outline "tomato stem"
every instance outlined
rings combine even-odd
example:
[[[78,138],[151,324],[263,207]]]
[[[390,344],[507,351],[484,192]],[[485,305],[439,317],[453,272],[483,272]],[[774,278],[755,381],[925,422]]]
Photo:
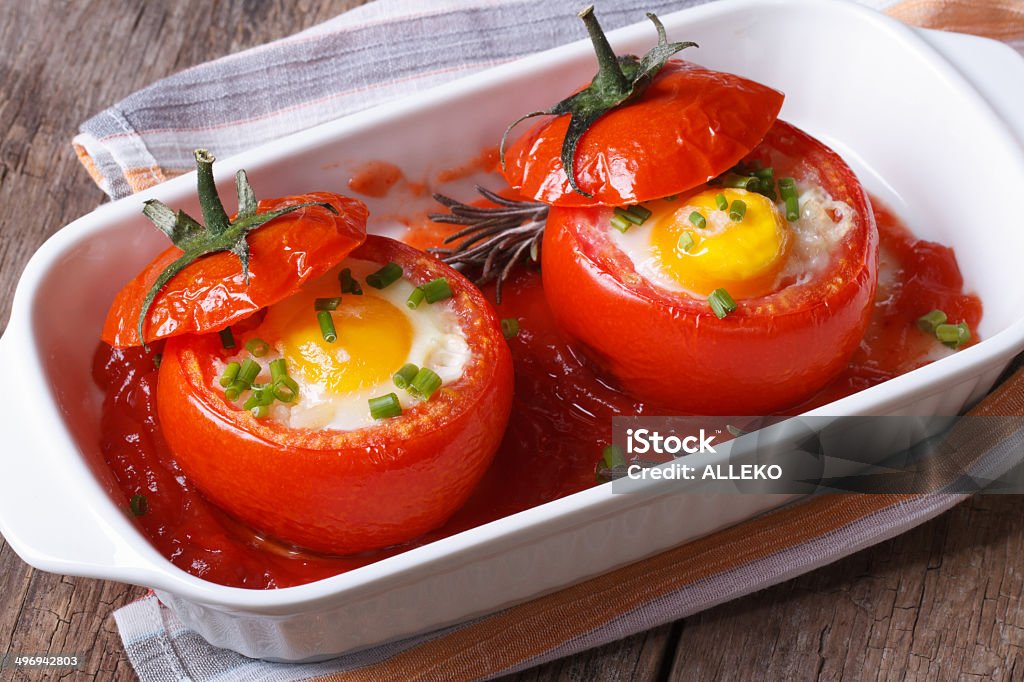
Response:
[[[600,70],[591,83],[603,89],[610,89],[622,94],[626,94],[630,92],[631,85],[621,67],[619,59],[613,50],[594,13],[594,6],[590,5],[583,9],[578,15],[583,21],[593,44]]]
[[[198,196],[203,217],[208,231],[215,235],[223,233],[231,223],[224,208],[214,181],[213,168],[215,157],[208,151],[204,149],[198,149],[193,153],[197,164]]]

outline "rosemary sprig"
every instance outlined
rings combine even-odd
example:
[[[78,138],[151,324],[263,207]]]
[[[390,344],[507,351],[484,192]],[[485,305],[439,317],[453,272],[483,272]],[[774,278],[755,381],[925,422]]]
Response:
[[[502,286],[518,263],[524,262],[527,257],[536,263],[539,259],[540,243],[549,207],[541,202],[511,200],[478,185],[477,192],[497,207],[479,207],[463,203],[441,194],[434,194],[434,199],[449,209],[450,213],[432,213],[427,216],[435,222],[466,226],[444,239],[443,244],[458,244],[450,248],[433,248],[428,251],[439,256],[443,262],[459,270],[473,270],[478,272],[473,282],[480,286],[495,280],[495,299],[500,305],[502,298]]]

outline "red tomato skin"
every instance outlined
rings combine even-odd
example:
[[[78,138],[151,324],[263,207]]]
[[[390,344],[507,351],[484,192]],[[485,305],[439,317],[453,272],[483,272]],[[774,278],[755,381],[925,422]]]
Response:
[[[166,343],[159,375],[158,411],[169,446],[188,477],[214,504],[261,532],[300,547],[329,554],[345,555],[402,543],[438,527],[463,504],[487,468],[500,443],[510,413],[513,389],[512,359],[497,318],[481,293],[460,274],[421,252],[393,240],[372,236],[352,256],[383,263],[398,262],[412,281],[419,283],[446,276],[454,293],[458,317],[473,353],[461,378],[399,416],[356,431],[290,429],[271,420],[259,420],[226,399],[216,385],[212,360],[220,355],[217,335],[175,337]]]
[[[777,176],[815,171],[823,188],[855,209],[854,225],[841,243],[829,270],[806,284],[790,286],[767,296],[740,301],[738,310],[719,320],[705,301],[661,291],[638,276],[628,258],[604,237],[612,211],[607,208],[551,208],[542,249],[542,271],[545,294],[556,318],[568,333],[583,342],[598,361],[626,390],[639,397],[683,413],[715,415],[758,415],[776,413],[809,397],[840,373],[861,341],[869,321],[877,283],[878,235],[870,205],[854,174],[833,151],[780,120],[752,156],[775,164]]]
[[[532,127],[511,145],[506,154],[504,174],[509,184],[524,196],[556,206],[620,206],[668,196],[696,187],[731,168],[759,143],[778,115],[784,96],[776,90],[733,74],[715,71],[684,61],[672,60],[661,70],[640,100],[604,114],[581,138],[574,158],[578,186],[592,195],[590,199],[572,190],[560,156],[570,117],[565,115],[550,119]]]
[[[317,277],[333,267],[365,239],[365,226],[368,215],[366,205],[356,200],[326,191],[259,201],[259,212],[265,212],[305,202],[327,202],[336,208],[337,215],[322,206],[306,207],[285,215],[250,233],[247,238],[250,247],[249,284],[245,282],[239,257],[227,252],[215,253],[193,262],[169,281],[152,302],[144,328],[146,342],[183,334],[219,331],[298,291],[303,282]],[[117,294],[108,314],[101,336],[102,340],[114,347],[128,347],[142,345],[136,326],[144,298],[162,271],[183,253],[173,245],[158,256]]]

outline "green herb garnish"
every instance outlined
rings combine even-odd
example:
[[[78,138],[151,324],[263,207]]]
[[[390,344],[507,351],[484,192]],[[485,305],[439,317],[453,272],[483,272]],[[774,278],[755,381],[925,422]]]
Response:
[[[708,301],[715,315],[720,319],[725,317],[737,309],[737,305],[735,301],[727,291],[723,288],[718,288],[708,297]]]

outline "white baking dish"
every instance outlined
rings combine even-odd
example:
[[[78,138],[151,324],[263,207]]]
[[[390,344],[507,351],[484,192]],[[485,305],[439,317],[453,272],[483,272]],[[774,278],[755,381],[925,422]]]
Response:
[[[252,656],[289,660],[324,657],[437,628],[530,598],[688,541],[776,506],[787,498],[754,494],[732,496],[655,494],[613,495],[609,485],[596,487],[324,581],[275,591],[252,591],[209,584],[174,567],[151,547],[109,497],[97,445],[100,396],[90,377],[91,355],[113,293],[166,243],[139,212],[146,197],[194,210],[194,176],[189,175],[103,207],[60,230],[33,256],[21,280],[0,350],[7,363],[6,381],[26,396],[0,413],[6,445],[0,458],[0,530],[25,561],[43,570],[151,585],[183,621],[213,643]],[[1006,47],[982,39],[917,32],[859,6],[820,0],[726,0],[662,17],[674,39],[698,39],[702,47],[686,57],[772,85],[788,94],[782,116],[836,147],[857,170],[868,188],[900,213],[918,235],[954,246],[969,289],[979,293],[985,306],[980,345],[819,410],[824,414],[954,414],[984,395],[1011,358],[1024,347],[1024,284],[1017,255],[1024,252],[1024,230],[999,211],[1024,185],[1024,154],[1011,126],[1024,133],[1024,93],[1000,85],[1024,82],[1024,60]],[[217,176],[226,180],[244,166],[261,197],[342,187],[358,162],[381,158],[398,162],[413,179],[463,161],[497,140],[510,118],[558,99],[594,73],[592,50],[585,41],[534,56],[433,90],[429,93],[349,117],[219,162]],[[643,52],[656,38],[647,21],[611,34],[615,48]],[[410,211],[386,199],[369,202],[378,216]]]

